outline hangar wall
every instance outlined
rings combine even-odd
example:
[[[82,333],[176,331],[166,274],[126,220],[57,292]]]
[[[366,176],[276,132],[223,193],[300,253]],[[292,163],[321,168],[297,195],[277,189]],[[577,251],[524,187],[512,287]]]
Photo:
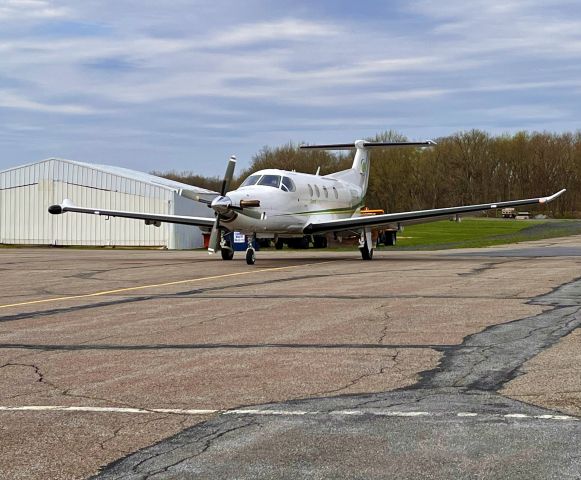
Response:
[[[71,213],[60,215],[50,215],[47,210],[49,205],[62,202],[63,198],[69,198],[77,205],[89,207],[171,214],[176,213],[200,216],[209,216],[208,208],[204,205],[179,195],[182,188],[199,193],[210,193],[209,191],[143,173],[119,168],[58,159],[49,159],[34,164],[13,168],[0,173],[0,243],[9,244],[117,246],[152,246],[180,249],[198,248],[203,245],[202,233],[198,227],[162,223],[161,227],[146,226],[143,221],[120,218],[107,219],[99,216]]]

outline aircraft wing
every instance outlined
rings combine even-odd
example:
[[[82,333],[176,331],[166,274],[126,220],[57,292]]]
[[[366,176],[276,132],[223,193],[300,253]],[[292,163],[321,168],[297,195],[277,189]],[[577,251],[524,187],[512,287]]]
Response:
[[[308,234],[337,231],[352,230],[367,227],[374,227],[392,224],[421,223],[426,222],[459,214],[502,208],[538,204],[542,204],[550,202],[564,193],[567,189],[563,189],[551,196],[528,199],[473,205],[406,212],[379,215],[354,217],[343,219],[310,223],[304,229],[304,233]]]
[[[146,223],[155,224],[158,222],[163,222],[180,224],[211,228],[215,222],[215,218],[186,216],[158,214],[112,210],[79,207],[75,205],[69,200],[65,199],[62,204],[49,206],[48,212],[52,214],[60,214],[68,212],[73,212],[98,215],[103,216],[128,218],[145,220]]]

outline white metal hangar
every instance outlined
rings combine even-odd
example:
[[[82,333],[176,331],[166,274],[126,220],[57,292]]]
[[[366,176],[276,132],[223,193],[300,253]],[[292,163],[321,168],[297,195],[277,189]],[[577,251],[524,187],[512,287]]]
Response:
[[[165,247],[169,249],[186,249],[203,247],[202,231],[197,227],[164,223],[159,227],[148,225],[139,220],[76,214],[60,215],[50,215],[47,210],[49,205],[60,203],[67,197],[80,206],[108,209],[138,211],[157,213],[214,217],[212,211],[203,204],[186,197],[182,193],[204,196],[214,192],[147,174],[113,166],[95,165],[69,160],[52,158],[36,163],[13,168],[0,172],[0,244],[117,246],[144,246]]]

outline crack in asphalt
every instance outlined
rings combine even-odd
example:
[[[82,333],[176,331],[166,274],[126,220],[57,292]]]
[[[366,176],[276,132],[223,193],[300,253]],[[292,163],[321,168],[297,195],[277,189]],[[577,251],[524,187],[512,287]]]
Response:
[[[221,418],[217,425],[213,425],[205,428],[202,424],[203,433],[196,437],[194,441],[188,443],[186,448],[180,444],[175,445],[171,444],[157,452],[148,452],[145,448],[136,453],[141,456],[136,463],[132,465],[130,471],[125,474],[123,478],[133,478],[142,480],[146,480],[163,473],[167,472],[172,468],[191,459],[201,455],[210,449],[215,442],[232,433],[248,427],[258,425],[257,419],[240,417],[232,419]],[[147,470],[147,464],[163,456],[169,457],[162,466],[157,466],[155,469]],[[181,451],[181,455],[172,456],[173,452]],[[99,478],[99,473],[98,475],[90,478]],[[113,465],[123,460],[117,460]],[[229,427],[223,428],[228,423]]]
[[[37,376],[38,377],[36,381],[42,383],[44,383],[50,385],[50,383],[45,381],[44,375],[43,374],[40,369],[37,365],[33,364],[15,363],[9,362],[0,366],[0,368],[11,367],[25,367],[32,368]]]
[[[162,468],[147,474],[143,480],[147,480],[157,475],[162,474],[179,465],[187,461],[202,455],[210,449],[212,445],[227,435],[249,427],[258,425],[258,423],[255,419],[251,419],[244,424],[235,426],[222,431],[218,430],[200,439],[200,440],[204,442],[200,451],[197,451],[191,454],[184,455],[179,459]]]
[[[529,260],[526,258],[519,258],[515,259],[506,260],[498,261],[494,261],[486,262],[477,267],[473,268],[467,272],[459,273],[458,276],[464,277],[468,277],[478,275],[501,266],[512,263],[525,262]]]
[[[380,330],[378,338],[376,342],[377,344],[382,345],[388,333],[389,327],[390,327],[391,317],[389,313],[385,311],[381,311],[384,308],[388,307],[390,305],[381,305],[377,308],[380,310],[383,316],[383,328]]]
[[[349,389],[360,383],[362,381],[368,378],[381,375],[385,373],[389,367],[387,366],[381,366],[378,371],[374,372],[365,373],[358,376],[353,379],[343,386],[335,389],[327,390],[322,391],[313,393],[312,396],[320,396],[332,394],[344,391]],[[400,352],[401,351],[397,350],[390,358],[390,359],[396,367],[398,363],[398,357]]]

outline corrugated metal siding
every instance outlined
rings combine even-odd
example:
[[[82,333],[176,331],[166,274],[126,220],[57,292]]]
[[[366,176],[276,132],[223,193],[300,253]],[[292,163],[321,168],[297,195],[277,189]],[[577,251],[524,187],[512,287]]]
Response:
[[[150,184],[94,169],[87,165],[55,159],[0,172],[0,242],[8,244],[36,244],[122,246],[164,246],[170,248],[194,248],[202,245],[202,237],[199,228],[165,224],[160,227],[146,226],[143,221],[117,218],[107,220],[103,217],[73,213],[57,216],[48,214],[47,207],[68,198],[81,206],[160,213],[173,213],[173,203],[179,203],[179,210],[194,215],[208,215],[205,206],[177,195],[175,191],[167,187]]]
[[[173,246],[169,248],[184,249],[201,248],[203,245],[203,238],[199,228],[185,225],[174,225],[172,242]],[[213,216],[212,211],[204,204],[187,199],[176,194],[173,195],[173,212],[177,215],[186,215],[203,217]]]

